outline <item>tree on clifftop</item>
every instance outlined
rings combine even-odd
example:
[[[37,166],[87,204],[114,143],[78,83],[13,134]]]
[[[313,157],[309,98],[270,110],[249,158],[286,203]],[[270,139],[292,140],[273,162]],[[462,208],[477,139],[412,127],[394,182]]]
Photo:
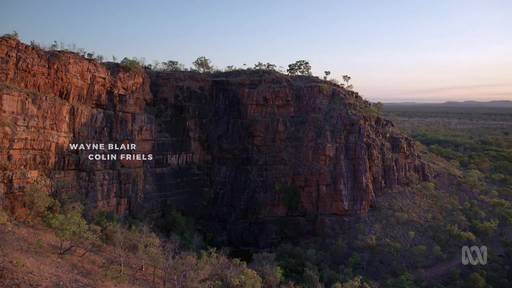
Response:
[[[164,71],[182,71],[185,69],[184,65],[180,63],[177,61],[171,60],[167,60],[169,61],[163,62],[161,64],[163,72]]]
[[[346,83],[345,85],[346,89],[351,90],[353,89],[353,85],[349,84],[349,82],[351,79],[352,78],[348,75],[343,75],[342,77],[344,82]]]
[[[327,80],[328,80],[328,78],[331,73],[330,71],[324,71],[324,78],[322,79]]]
[[[128,71],[134,72],[133,71],[141,70],[144,64],[143,61],[135,58],[129,59],[131,58],[124,57],[121,61],[120,63],[122,68]]]
[[[203,56],[202,56],[200,57],[199,57],[192,63],[195,69],[200,72],[203,73],[209,73],[213,72],[214,69],[211,63],[210,59],[207,58]]]
[[[311,66],[308,61],[304,60],[299,60],[294,63],[288,65],[288,69],[287,70],[288,74],[293,75],[304,75],[309,76],[312,74],[311,71]]]
[[[254,65],[254,69],[257,70],[268,70],[275,71],[277,66],[274,64],[266,62],[268,63],[266,63],[258,62],[258,63]]]

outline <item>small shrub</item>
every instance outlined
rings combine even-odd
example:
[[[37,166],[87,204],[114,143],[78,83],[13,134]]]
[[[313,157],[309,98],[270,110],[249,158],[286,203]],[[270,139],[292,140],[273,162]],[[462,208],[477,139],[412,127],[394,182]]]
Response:
[[[371,288],[371,285],[363,281],[362,277],[361,276],[357,276],[353,278],[353,279],[343,283],[343,284],[336,283],[331,287],[350,288]]]
[[[474,234],[473,233],[460,230],[457,225],[453,225],[449,224],[448,223],[447,230],[450,236],[461,241],[474,241],[476,238]]]
[[[485,236],[489,236],[491,235],[497,230],[499,222],[498,220],[489,220],[491,221],[486,221],[482,222],[478,221],[475,221],[474,225],[477,231],[478,231]]]
[[[22,198],[24,206],[27,210],[23,220],[26,222],[31,223],[40,219],[55,200],[49,195],[51,186],[50,180],[45,177],[41,176],[36,178],[33,183],[29,185],[27,189],[24,193]]]
[[[119,221],[118,220],[115,214],[109,211],[99,211],[95,214],[93,223],[98,226],[103,230],[107,229],[108,225],[112,223],[116,223]]]
[[[167,208],[161,218],[158,225],[160,230],[169,236],[173,234],[178,235],[182,240],[186,242],[191,239],[194,233],[194,226],[193,221],[185,216],[179,211],[173,208]]]
[[[167,258],[164,273],[165,282],[170,284],[171,287],[220,287],[233,288],[244,287],[253,288],[262,287],[262,281],[256,272],[248,268],[245,263],[238,260],[232,260],[221,254],[219,254],[213,250],[204,251],[198,255],[191,253],[183,253]]]
[[[464,177],[463,182],[470,188],[477,191],[482,189],[484,185],[482,181],[483,176],[481,172],[475,169],[467,171],[464,175]]]
[[[130,59],[126,57],[122,59],[120,63],[122,68],[123,68],[126,70],[131,72],[138,71],[142,70],[143,65],[140,60],[134,59]]]
[[[436,186],[435,183],[431,182],[422,182],[419,187],[420,191],[431,193],[435,191],[436,190]]]
[[[1,36],[4,37],[18,39],[19,39],[19,35],[17,31],[13,31],[12,33],[7,33]]]
[[[253,261],[250,266],[251,269],[255,270],[262,279],[264,287],[278,287],[283,279],[283,271],[277,264],[275,260],[275,254],[266,253],[253,254]]]
[[[414,282],[411,274],[406,273],[397,278],[393,279],[387,281],[385,286],[383,287],[390,288],[414,288],[418,287]]]

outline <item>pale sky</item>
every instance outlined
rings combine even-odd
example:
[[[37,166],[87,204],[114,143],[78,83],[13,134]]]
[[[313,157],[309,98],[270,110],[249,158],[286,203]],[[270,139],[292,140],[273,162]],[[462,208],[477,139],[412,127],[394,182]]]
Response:
[[[284,67],[298,59],[310,60],[315,75],[321,76],[326,69],[339,79],[344,74],[351,75],[356,90],[371,101],[411,101],[434,102],[450,100],[512,100],[512,1],[459,0],[429,1],[412,0],[394,1],[301,1],[297,0],[205,1],[27,1],[1,0],[0,5],[0,34],[17,31],[23,41],[33,40],[46,44],[56,41],[74,45],[110,57],[144,57],[149,64],[154,60],[177,60],[189,66],[197,56],[207,56],[217,67],[251,65],[259,61],[273,63]]]

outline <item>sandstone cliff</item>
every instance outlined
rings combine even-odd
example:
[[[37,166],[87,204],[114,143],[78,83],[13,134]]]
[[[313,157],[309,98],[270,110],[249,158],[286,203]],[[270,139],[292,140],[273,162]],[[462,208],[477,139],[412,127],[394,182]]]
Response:
[[[241,246],[268,246],[284,238],[337,231],[346,216],[364,213],[376,202],[376,197],[393,187],[428,178],[427,168],[415,151],[414,142],[396,131],[392,123],[370,112],[370,105],[354,92],[312,77],[292,77],[275,72],[261,71],[236,71],[209,75],[192,72],[173,72],[131,71],[113,63],[100,64],[68,52],[44,51],[24,44],[13,38],[0,38],[0,155],[1,159],[0,204],[12,210],[17,208],[17,199],[31,179],[42,173],[52,178],[55,192],[78,195],[86,202],[88,211],[106,210],[135,216],[156,217],[172,206],[198,219],[204,229],[216,234],[217,239]],[[83,153],[69,151],[68,143],[136,143],[138,153],[153,153],[154,161],[88,161]]]

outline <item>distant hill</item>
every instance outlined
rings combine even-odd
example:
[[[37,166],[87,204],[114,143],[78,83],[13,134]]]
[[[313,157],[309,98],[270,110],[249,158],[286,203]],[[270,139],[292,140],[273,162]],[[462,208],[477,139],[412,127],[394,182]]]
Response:
[[[430,103],[408,102],[398,102],[382,103],[386,106],[417,106],[450,107],[454,107],[465,108],[463,107],[472,108],[512,108],[512,101],[506,100],[497,100],[495,101],[449,101],[441,103]]]

